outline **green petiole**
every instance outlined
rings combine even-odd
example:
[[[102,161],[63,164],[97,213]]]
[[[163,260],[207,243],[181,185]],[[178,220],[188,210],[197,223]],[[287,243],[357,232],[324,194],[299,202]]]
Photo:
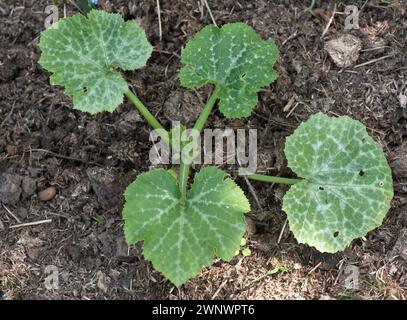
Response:
[[[270,176],[259,174],[251,174],[253,175],[248,175],[247,178],[258,181],[273,183],[286,184],[292,185],[302,181],[302,179],[284,178],[282,177]]]
[[[167,131],[165,129],[150,112],[139,99],[133,92],[129,89],[125,94],[128,98],[136,107],[141,114],[146,120],[153,128],[154,129],[159,129]]]
[[[220,88],[216,87],[213,93],[204,108],[197,120],[193,128],[199,134],[202,130],[219,96],[219,89]],[[187,187],[189,172],[191,165],[184,162],[182,155],[182,150],[181,152],[181,162],[179,176],[179,183],[181,194],[181,200],[184,201],[186,200]]]
[[[133,92],[130,90],[125,93],[128,98],[136,107],[141,114],[143,116],[153,129],[157,129],[162,130],[168,132],[149,111]],[[216,87],[213,93],[204,108],[197,120],[193,128],[199,134],[202,130],[219,96],[219,89]],[[187,186],[188,180],[189,172],[191,165],[184,162],[181,155],[181,162],[179,174],[179,183],[181,194],[181,198],[184,202],[186,199]],[[182,155],[182,149],[181,152]]]

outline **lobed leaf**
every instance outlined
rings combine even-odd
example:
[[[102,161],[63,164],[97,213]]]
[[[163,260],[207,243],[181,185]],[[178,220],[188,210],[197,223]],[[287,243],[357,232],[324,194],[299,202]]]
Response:
[[[363,124],[346,116],[333,119],[319,112],[297,128],[293,135],[287,138],[285,152],[289,167],[304,180],[292,186],[283,198],[283,210],[287,213],[290,228],[299,242],[315,246],[319,251],[332,253],[344,249],[356,238],[361,237],[382,224],[384,218],[390,207],[390,203],[393,196],[393,185],[391,171],[381,147],[369,136]]]
[[[93,114],[104,111],[113,112],[123,101],[123,95],[128,89],[128,85],[120,73],[115,71],[115,67],[124,70],[133,70],[141,68],[145,65],[152,52],[152,47],[147,40],[144,30],[133,21],[125,22],[119,14],[107,13],[101,10],[92,10],[87,17],[80,14],[61,20],[52,27],[42,32],[39,46],[43,52],[39,62],[44,68],[53,73],[50,80],[52,84],[64,86],[66,94],[73,97],[74,108]]]
[[[206,167],[196,174],[194,182],[188,194],[186,203],[182,203],[180,199],[180,193],[176,178],[167,171],[157,170],[141,174],[127,189],[125,193],[126,202],[123,212],[125,223],[125,236],[128,243],[133,244],[144,239],[144,247],[143,251],[145,258],[151,261],[155,269],[163,273],[170,281],[179,286],[198,273],[202,268],[211,264],[215,255],[229,262],[240,246],[241,240],[246,228],[244,213],[250,212],[250,205],[241,189],[229,178],[225,179],[225,172],[213,167]]]
[[[182,63],[186,65],[181,69],[180,75],[181,85],[190,88],[197,88],[209,83],[214,84],[220,88],[220,111],[228,118],[248,117],[258,101],[257,92],[277,79],[277,72],[272,68],[279,55],[277,45],[271,40],[264,40],[250,27],[242,23],[225,24],[222,28],[211,25],[204,28],[190,40],[182,54]]]

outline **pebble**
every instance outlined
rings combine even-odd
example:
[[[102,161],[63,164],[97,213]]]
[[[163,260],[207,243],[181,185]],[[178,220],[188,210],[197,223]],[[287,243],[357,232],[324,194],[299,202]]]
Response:
[[[56,187],[52,186],[49,187],[43,190],[38,193],[38,196],[41,201],[47,201],[52,200],[55,196],[57,192],[57,191]]]

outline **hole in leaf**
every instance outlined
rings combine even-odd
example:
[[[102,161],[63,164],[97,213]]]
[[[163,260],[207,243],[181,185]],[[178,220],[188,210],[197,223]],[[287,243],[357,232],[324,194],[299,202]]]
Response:
[[[245,73],[244,72],[241,76],[241,79],[244,80],[245,79],[247,74]]]
[[[319,189],[320,191],[324,191],[325,190],[324,187],[320,186]]]
[[[364,170],[360,170],[359,175],[360,177],[361,175],[361,177],[365,175],[365,174]]]
[[[339,233],[339,231],[335,231],[337,232],[334,232],[333,236],[334,238],[338,237]]]
[[[383,187],[384,185],[383,181],[382,183],[381,181],[379,184],[380,187]]]

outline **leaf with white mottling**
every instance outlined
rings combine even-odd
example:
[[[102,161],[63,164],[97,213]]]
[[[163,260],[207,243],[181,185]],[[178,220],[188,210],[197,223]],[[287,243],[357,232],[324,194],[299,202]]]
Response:
[[[283,210],[287,213],[290,228],[299,242],[315,246],[319,251],[333,253],[346,248],[354,239],[364,236],[370,231],[381,225],[385,216],[389,209],[393,193],[392,174],[382,149],[368,134],[363,124],[346,116],[335,118],[318,113],[297,128],[293,135],[287,138],[285,152],[289,167],[305,180],[292,186],[283,198]]]
[[[125,235],[127,243],[132,244],[144,240],[144,257],[153,263],[154,268],[162,273],[178,287],[190,278],[198,274],[203,267],[211,265],[214,255],[224,260],[229,261],[240,247],[241,240],[246,228],[244,214],[250,211],[250,205],[241,189],[230,179],[225,177],[225,172],[213,167],[206,167],[196,174],[194,182],[184,204],[180,199],[180,193],[176,178],[167,171],[157,170],[141,174],[127,189],[125,193],[126,202],[123,212],[125,223]]]
[[[264,40],[250,27],[242,23],[225,24],[222,28],[211,25],[204,28],[188,43],[182,54],[182,61],[185,66],[181,69],[180,77],[182,85],[189,88],[197,88],[209,83],[214,84],[220,88],[220,110],[227,118],[237,118],[250,116],[252,110],[258,101],[257,95],[260,89],[267,86],[278,78],[273,66],[279,55],[278,48],[272,40]]]
[[[61,20],[52,27],[42,32],[39,46],[43,52],[39,62],[44,68],[53,73],[50,80],[52,84],[64,86],[66,94],[73,97],[74,108],[93,114],[104,111],[113,112],[123,101],[123,95],[128,89],[127,83],[120,73],[116,72],[115,67],[124,70],[133,70],[142,68],[146,63],[152,52],[152,47],[147,40],[144,30],[133,21],[125,22],[120,14],[113,14],[98,10],[92,10],[87,17],[80,14]]]

